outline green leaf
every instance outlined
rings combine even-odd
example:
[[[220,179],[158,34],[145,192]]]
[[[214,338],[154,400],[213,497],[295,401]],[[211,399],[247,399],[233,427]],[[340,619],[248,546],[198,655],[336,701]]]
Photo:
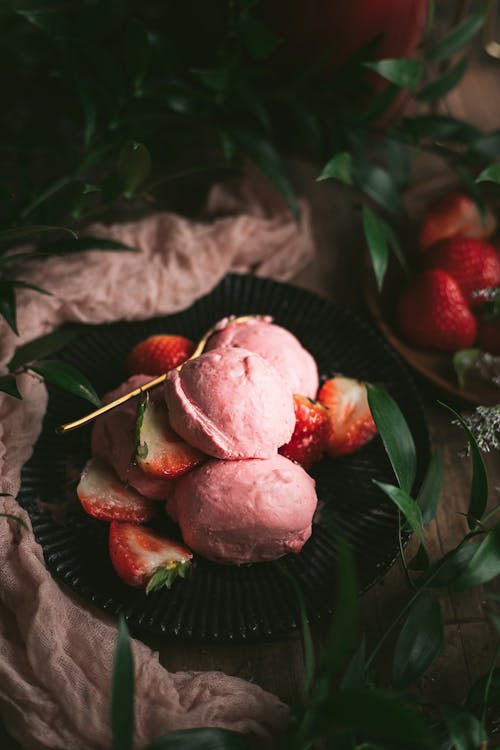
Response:
[[[421,115],[410,118],[405,118],[394,133],[409,137],[416,145],[422,140],[429,139],[432,141],[454,141],[468,143],[473,143],[484,134],[479,130],[465,121],[444,115]]]
[[[118,637],[115,652],[112,677],[111,704],[112,750],[132,750],[134,731],[134,666],[128,631],[124,618],[119,616]]]
[[[500,153],[500,132],[499,130],[480,135],[470,146],[470,155],[481,161],[486,163],[494,161]]]
[[[144,749],[146,750],[249,750],[249,746],[244,735],[229,730],[216,728],[196,728],[176,731],[163,736],[155,740]]]
[[[303,593],[299,583],[293,574],[286,569],[283,565],[279,565],[279,569],[287,579],[293,589],[294,593],[299,609],[301,624],[301,633],[304,651],[304,672],[305,694],[307,696],[312,686],[315,668],[314,647],[308,618],[306,605]]]
[[[404,491],[411,493],[416,474],[416,452],[414,440],[402,413],[395,401],[386,391],[367,383],[368,400],[371,412],[399,484]]]
[[[175,564],[171,567],[160,566],[154,571],[149,580],[146,589],[146,594],[164,588],[170,589],[177,578],[186,578],[191,570],[191,561],[189,560],[184,562]]]
[[[465,387],[465,375],[470,369],[474,367],[480,355],[480,349],[463,349],[456,352],[453,356],[453,365],[457,378],[460,389]]]
[[[442,648],[444,637],[443,622],[439,602],[433,599],[428,594],[422,594],[413,605],[406,621],[401,630],[395,646],[392,668],[393,682],[396,688],[404,689],[414,681],[420,678],[434,660]]]
[[[472,714],[463,708],[454,706],[447,706],[442,708],[442,713],[446,723],[451,743],[455,750],[479,750],[483,745],[482,743],[487,739],[484,728],[479,720]]]
[[[443,75],[427,84],[417,95],[417,99],[431,103],[437,102],[440,99],[456,86],[463,76],[467,68],[468,62],[467,58],[462,58],[459,62],[448,69]]]
[[[376,480],[372,480],[395,504],[401,510],[410,526],[415,533],[421,544],[424,544],[423,523],[422,514],[420,508],[412,497],[401,488],[386,484]]]
[[[489,674],[484,675],[474,683],[469,692],[466,703],[469,708],[472,709],[484,706],[493,706],[500,707],[500,668],[494,668],[491,673],[491,679]]]
[[[367,206],[363,206],[362,212],[363,216],[363,226],[365,238],[367,243],[376,280],[379,292],[382,288],[387,267],[388,259],[388,248],[386,235],[382,221]]]
[[[387,59],[371,62],[365,62],[364,66],[374,71],[392,83],[402,88],[414,89],[418,84],[421,76],[422,66],[420,62],[411,59],[402,58],[398,59]]]
[[[124,32],[125,58],[126,66],[133,83],[134,92],[137,96],[141,94],[142,83],[148,69],[151,51],[147,31],[143,24],[136,19],[132,19],[128,24]]]
[[[29,226],[19,227],[0,231],[0,244],[9,244],[44,233],[53,232],[65,232],[71,234],[76,239],[78,235],[72,229],[58,226],[40,225],[33,225]]]
[[[488,3],[485,3],[480,9],[466,18],[457,26],[453,29],[439,42],[434,47],[428,51],[427,56],[429,60],[441,60],[449,57],[459,50],[469,41],[474,37],[481,28],[486,18],[488,11]]]
[[[22,396],[17,388],[17,384],[15,376],[11,374],[8,374],[0,377],[0,391],[5,393],[18,399],[22,400]]]
[[[477,521],[480,521],[486,509],[488,497],[488,481],[485,467],[482,456],[477,444],[475,437],[461,416],[453,409],[442,402],[438,402],[452,413],[460,423],[467,435],[472,461],[472,475],[468,513],[468,522],[471,529],[475,528]]]
[[[246,48],[255,60],[263,60],[270,55],[277,45],[279,40],[271,30],[262,24],[257,22],[251,18],[247,18],[239,24],[239,34]]]
[[[430,739],[430,731],[421,713],[404,701],[400,696],[387,691],[363,689],[365,690],[339,690],[331,693],[325,705],[325,719],[337,731],[342,728],[350,728],[360,731],[370,739],[392,740],[410,746],[420,747]]]
[[[79,335],[83,329],[83,326],[71,325],[62,328],[54,332],[30,341],[17,349],[12,358],[8,364],[8,369],[12,372],[18,368],[40,358],[44,358],[52,354],[60,349]]]
[[[0,314],[5,320],[15,334],[19,335],[17,324],[15,289],[13,285],[9,282],[0,280]]]
[[[487,181],[494,182],[498,184],[500,183],[500,164],[492,164],[486,168],[480,173],[476,179],[476,182],[482,182]]]
[[[480,541],[473,541],[459,546],[445,555],[445,557],[431,565],[422,578],[417,581],[417,586],[442,587],[448,587],[454,583],[462,574],[469,564],[478,549],[480,545]]]
[[[354,167],[353,175],[356,184],[362,191],[390,213],[402,213],[402,208],[400,194],[391,176],[386,170],[379,166],[365,161],[357,161]]]
[[[150,173],[151,169],[151,157],[149,151],[143,144],[136,141],[129,141],[124,146],[120,152],[117,164],[117,175],[123,187],[123,193],[126,198],[131,198],[134,194],[139,186],[146,180]]]
[[[491,529],[480,544],[472,558],[461,575],[452,586],[452,590],[461,590],[486,583],[500,574],[500,524]]]
[[[408,567],[410,570],[421,571],[426,570],[429,566],[430,563],[428,555],[424,545],[420,544],[416,554],[409,563]]]
[[[345,671],[340,684],[341,689],[348,690],[354,690],[361,689],[366,687],[367,679],[366,652],[365,639],[363,638],[359,647],[352,657]]]
[[[295,219],[298,221],[300,217],[299,207],[296,195],[285,174],[282,163],[272,143],[268,140],[252,132],[241,129],[232,129],[228,135],[235,145],[245,153],[254,161],[273,184],[286,202]]]
[[[422,517],[424,525],[430,523],[436,515],[442,483],[443,469],[443,458],[440,450],[436,450],[433,454],[429,463],[426,474],[416,499],[416,501],[422,512]]]
[[[46,254],[70,254],[76,252],[80,252],[94,250],[112,250],[138,252],[137,249],[123,243],[109,239],[96,237],[84,236],[73,240],[51,243],[44,243],[38,247],[39,251]]]
[[[353,555],[345,540],[341,539],[339,544],[336,565],[336,595],[334,612],[331,619],[330,628],[319,672],[331,676],[344,664],[356,641],[358,618],[358,594],[359,590]]]
[[[30,365],[30,369],[43,377],[46,381],[87,401],[98,407],[101,405],[99,398],[94,389],[88,380],[78,369],[66,362],[54,360],[39,360],[34,362]]]
[[[317,181],[322,181],[329,178],[338,180],[347,185],[352,185],[352,157],[349,152],[343,151],[334,155],[324,167]]]

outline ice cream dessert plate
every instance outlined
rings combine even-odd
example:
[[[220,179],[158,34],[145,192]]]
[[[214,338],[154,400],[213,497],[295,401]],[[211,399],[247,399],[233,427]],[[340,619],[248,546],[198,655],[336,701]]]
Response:
[[[84,599],[111,613],[123,612],[132,627],[186,639],[233,641],[267,637],[291,630],[299,625],[295,599],[280,565],[296,576],[304,592],[311,622],[327,615],[333,608],[337,535],[345,536],[353,547],[358,567],[361,592],[383,575],[397,557],[397,515],[389,500],[373,485],[372,478],[392,482],[392,472],[379,437],[353,455],[338,459],[325,459],[312,470],[320,503],[314,519],[312,536],[298,555],[287,554],[278,565],[274,562],[225,566],[196,555],[191,578],[176,582],[171,589],[149,594],[125,586],[117,577],[108,558],[106,528],[83,513],[74,499],[74,485],[90,452],[90,427],[62,436],[54,434],[54,427],[88,412],[85,403],[54,389],[51,393],[42,433],[32,457],[23,470],[21,501],[29,512],[49,569]],[[291,331],[316,360],[321,376],[328,377],[336,373],[385,384],[403,411],[413,433],[418,451],[418,483],[422,477],[428,457],[428,434],[418,394],[404,365],[382,337],[367,323],[308,292],[289,285],[247,276],[232,275],[225,278],[211,293],[180,313],[150,320],[89,327],[82,336],[57,355],[83,370],[101,395],[125,380],[124,356],[136,342],[153,333],[168,331],[197,340],[209,326],[227,315],[260,314],[273,316],[275,322]],[[178,529],[165,518],[159,526],[179,538]]]

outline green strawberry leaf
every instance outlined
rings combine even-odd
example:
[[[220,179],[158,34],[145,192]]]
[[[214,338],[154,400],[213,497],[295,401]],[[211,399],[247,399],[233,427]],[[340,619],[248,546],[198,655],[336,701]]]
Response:
[[[190,573],[192,564],[190,560],[185,561],[185,562],[172,564],[172,567],[160,566],[152,573],[146,588],[146,594],[156,591],[162,588],[170,589],[177,577],[184,578]]]

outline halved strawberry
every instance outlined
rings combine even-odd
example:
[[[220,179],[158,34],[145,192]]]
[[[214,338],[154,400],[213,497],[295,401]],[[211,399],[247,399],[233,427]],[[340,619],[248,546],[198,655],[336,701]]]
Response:
[[[204,459],[204,455],[199,451],[185,442],[170,426],[167,407],[164,401],[154,402],[148,399],[145,403],[143,411],[139,408],[137,428],[137,463],[142,470],[152,476],[160,478],[173,478],[184,474]]]
[[[326,452],[332,456],[340,456],[348,454],[360,448],[376,434],[377,430],[370,411],[368,403],[366,386],[358,380],[337,376],[326,381],[319,391],[318,400],[328,409],[328,425],[326,439]]]
[[[192,554],[190,550],[183,545],[168,538],[148,528],[128,523],[112,522],[110,526],[109,541],[109,551],[112,564],[120,578],[128,585],[136,587],[146,587],[146,593],[164,587],[170,588],[177,576],[184,578],[187,574],[191,564]]]
[[[153,519],[156,515],[156,506],[154,502],[145,498],[130,486],[123,485],[111,467],[104,461],[98,458],[91,458],[84,468],[77,489],[77,494],[84,509],[88,514],[102,520],[110,521],[115,520],[142,523]]]
[[[307,470],[315,463],[321,459],[325,450],[325,442],[328,422],[327,411],[323,405],[304,396],[294,394],[294,401],[295,416],[296,420],[294,432],[289,442],[278,449],[279,453],[291,460],[301,465]]]
[[[190,340],[180,335],[168,334],[158,334],[147,338],[136,345],[128,355],[126,363],[128,371],[132,374],[162,374],[176,367],[190,357],[195,348],[195,344]]]

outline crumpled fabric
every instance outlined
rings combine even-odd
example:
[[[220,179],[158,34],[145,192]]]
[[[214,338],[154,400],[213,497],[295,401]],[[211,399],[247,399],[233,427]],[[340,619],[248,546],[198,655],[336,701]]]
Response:
[[[0,324],[0,366],[7,364],[17,346],[70,322],[95,323],[144,319],[181,310],[216,286],[227,272],[248,272],[284,280],[296,274],[314,255],[308,207],[302,202],[300,226],[264,183],[244,182],[230,190],[216,185],[209,193],[204,221],[192,221],[172,213],[156,213],[134,222],[112,225],[94,224],[83,233],[118,240],[136,248],[138,252],[95,251],[34,261],[21,267],[15,276],[52,292],[50,297],[26,290],[18,292],[18,323],[21,336],[17,338],[2,320]],[[111,742],[109,712],[111,670],[117,634],[116,621],[79,600],[64,586],[54,580],[44,564],[42,551],[32,535],[12,519],[0,518],[0,712],[9,732],[27,750],[106,750]],[[193,727],[222,727],[247,734],[254,748],[273,748],[285,730],[289,710],[277,697],[246,681],[217,672],[169,672],[160,665],[157,654],[136,639],[132,643],[135,665],[135,746],[138,750],[163,733]],[[29,527],[29,518],[14,499],[19,491],[21,468],[30,456],[40,432],[47,401],[45,385],[27,373],[18,379],[22,402],[0,393],[0,493],[9,493],[12,497],[0,497],[0,512],[21,517]]]

